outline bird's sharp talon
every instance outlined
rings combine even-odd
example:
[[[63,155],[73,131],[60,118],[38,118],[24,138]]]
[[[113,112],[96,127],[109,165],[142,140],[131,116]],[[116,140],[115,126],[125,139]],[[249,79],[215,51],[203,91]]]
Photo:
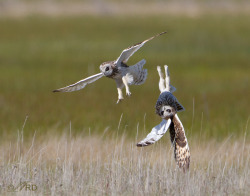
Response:
[[[121,102],[123,99],[122,97],[121,99],[119,99],[117,100],[117,104]]]
[[[127,92],[126,94],[129,98],[130,97],[132,93],[131,92]]]

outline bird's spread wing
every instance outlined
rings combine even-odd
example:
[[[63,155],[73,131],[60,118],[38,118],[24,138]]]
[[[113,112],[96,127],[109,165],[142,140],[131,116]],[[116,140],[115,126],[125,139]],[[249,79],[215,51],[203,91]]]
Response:
[[[185,171],[189,168],[190,160],[190,153],[188,144],[187,139],[185,135],[185,131],[183,126],[180,120],[176,114],[173,118],[170,127],[170,138],[174,148],[174,156],[178,166],[184,170]]]
[[[52,92],[68,92],[77,91],[83,89],[86,85],[91,83],[95,81],[104,76],[103,73],[99,73],[94,75],[79,81],[75,83],[65,87],[58,89],[57,89]]]
[[[123,50],[121,54],[118,58],[115,63],[119,66],[120,66],[121,62],[126,63],[131,56],[138,50],[147,42],[155,38],[156,37],[166,33],[167,32],[163,32],[159,34],[158,34],[143,41],[127,48]]]
[[[170,119],[167,120],[163,119],[161,123],[153,128],[149,134],[148,133],[147,137],[138,143],[137,144],[138,147],[142,147],[147,146],[153,144],[161,138],[167,131],[170,125],[171,121]]]

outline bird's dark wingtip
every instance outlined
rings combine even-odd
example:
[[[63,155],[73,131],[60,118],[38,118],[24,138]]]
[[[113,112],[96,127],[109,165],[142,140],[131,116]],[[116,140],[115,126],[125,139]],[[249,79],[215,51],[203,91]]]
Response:
[[[143,147],[143,145],[139,143],[137,143],[136,146],[139,147]]]
[[[55,90],[51,91],[53,92],[61,92],[57,89]]]
[[[165,32],[162,32],[158,35],[161,35],[167,33],[167,31],[163,31]]]

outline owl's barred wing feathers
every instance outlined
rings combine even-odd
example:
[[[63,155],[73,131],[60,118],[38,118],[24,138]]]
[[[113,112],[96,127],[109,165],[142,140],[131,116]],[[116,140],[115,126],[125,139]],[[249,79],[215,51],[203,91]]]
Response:
[[[185,135],[185,131],[183,126],[180,120],[176,114],[173,118],[171,123],[170,126],[170,138],[174,148],[174,156],[178,166],[184,170],[185,171],[189,169],[190,161],[190,153],[188,144],[187,139]]]
[[[77,82],[68,86],[58,89],[57,89],[52,92],[68,92],[77,91],[83,89],[86,85],[91,83],[99,79],[104,76],[103,73],[100,73],[96,74],[84,79]]]
[[[137,147],[142,147],[147,146],[153,144],[161,138],[167,131],[170,125],[171,121],[170,119],[166,120],[164,118],[161,123],[153,128],[150,133],[146,136],[146,138],[141,141],[138,144],[137,142]]]
[[[131,56],[138,50],[147,42],[155,38],[156,37],[164,34],[168,32],[163,32],[161,33],[160,33],[141,42],[127,48],[123,50],[121,54],[118,58],[115,63],[119,66],[120,66],[122,62],[125,63],[126,63]]]
[[[177,115],[176,113],[173,118],[167,120],[163,119],[161,123],[153,128],[151,132],[147,135],[147,137],[138,143],[137,142],[137,147],[144,147],[153,144],[157,141],[167,132],[168,128],[170,129],[170,139],[174,148],[174,157],[179,168],[183,169],[184,172],[188,170],[189,169],[190,161],[190,153],[187,139],[185,135],[185,131],[183,126],[180,120]]]

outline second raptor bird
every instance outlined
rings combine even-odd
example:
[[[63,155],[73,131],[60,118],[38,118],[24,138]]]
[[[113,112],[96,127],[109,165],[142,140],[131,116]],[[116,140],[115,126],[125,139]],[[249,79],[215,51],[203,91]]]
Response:
[[[119,57],[116,60],[112,61],[105,62],[100,65],[100,69],[101,73],[96,74],[65,87],[57,89],[52,92],[68,92],[77,91],[83,89],[86,85],[91,83],[99,79],[104,76],[114,79],[116,83],[118,92],[118,99],[117,103],[124,99],[122,89],[125,85],[126,91],[126,95],[130,97],[131,93],[128,85],[140,85],[144,83],[147,77],[147,69],[143,69],[143,67],[146,62],[144,59],[135,64],[136,65],[129,66],[126,64],[130,57],[138,50],[147,42],[153,39],[158,36],[165,34],[167,32],[162,32],[139,43],[127,48],[123,50]]]

